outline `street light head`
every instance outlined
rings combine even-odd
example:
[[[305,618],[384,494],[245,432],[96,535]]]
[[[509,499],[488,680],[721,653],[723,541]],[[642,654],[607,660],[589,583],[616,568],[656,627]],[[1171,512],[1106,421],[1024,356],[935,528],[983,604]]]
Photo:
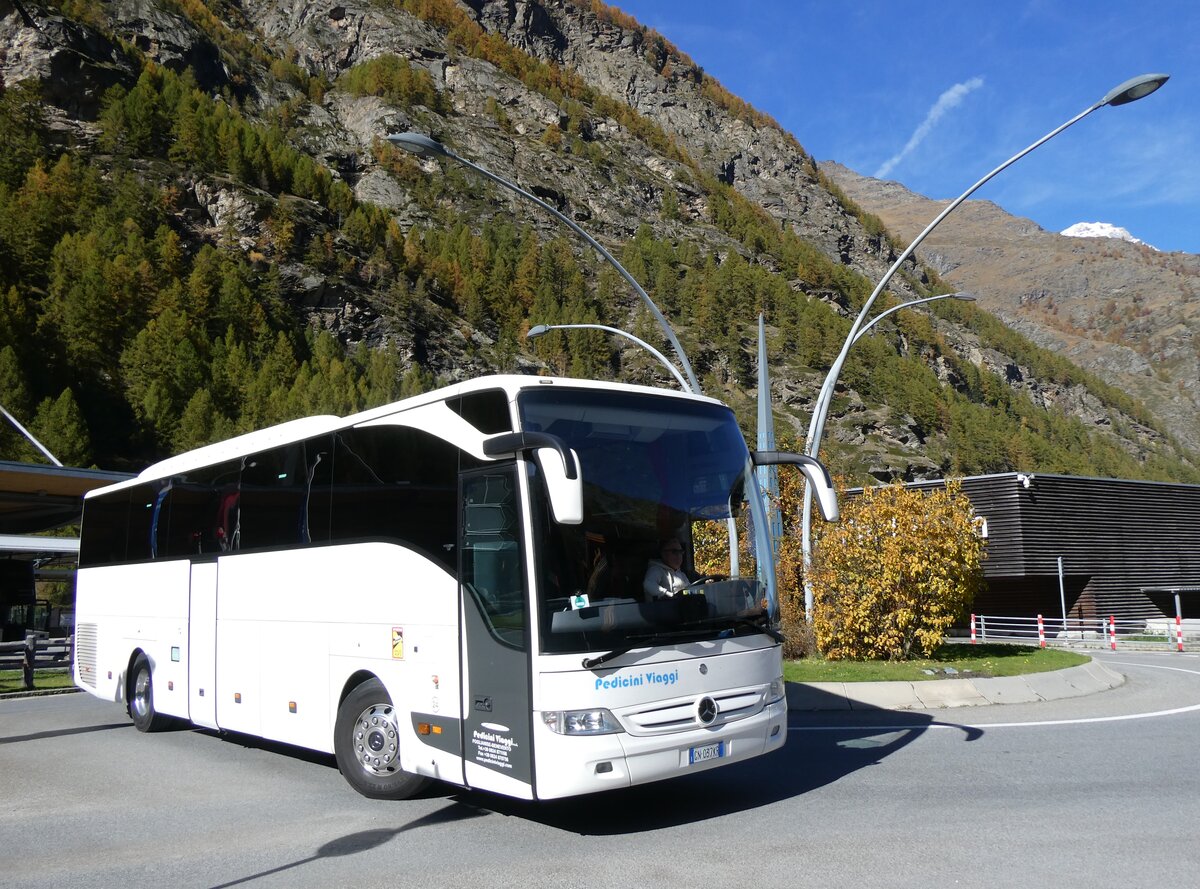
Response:
[[[1169,75],[1159,73],[1142,75],[1126,81],[1115,87],[1106,94],[1099,104],[1103,105],[1119,106],[1138,100],[1154,92],[1169,79]]]
[[[413,132],[406,132],[387,136],[386,140],[398,147],[420,157],[449,157],[450,153],[443,144],[425,135]]]
[[[528,339],[533,339],[541,336],[549,332],[550,328],[550,325],[541,324],[533,327],[527,332],[526,337]]]
[[[966,301],[973,302],[977,300],[977,297],[971,294],[965,293],[956,293],[950,297],[959,301]]]

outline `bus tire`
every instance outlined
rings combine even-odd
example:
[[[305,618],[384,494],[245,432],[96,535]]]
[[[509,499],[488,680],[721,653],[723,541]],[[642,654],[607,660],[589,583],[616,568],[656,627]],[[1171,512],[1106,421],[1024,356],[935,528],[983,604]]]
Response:
[[[152,672],[148,658],[143,654],[138,654],[130,671],[127,699],[127,710],[136,728],[142,732],[160,731],[169,725],[171,719],[158,713],[154,708]]]
[[[354,688],[339,707],[335,726],[334,749],[339,770],[354,789],[367,798],[395,800],[410,798],[427,784],[426,778],[403,771],[400,767],[400,730],[395,709],[385,688],[378,679],[372,678]]]

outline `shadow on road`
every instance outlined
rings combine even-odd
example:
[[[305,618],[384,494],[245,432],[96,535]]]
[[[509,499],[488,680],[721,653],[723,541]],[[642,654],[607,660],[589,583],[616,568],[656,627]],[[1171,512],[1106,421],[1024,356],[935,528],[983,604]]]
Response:
[[[667,781],[569,799],[533,803],[468,791],[455,792],[452,798],[499,814],[512,815],[581,835],[620,835],[685,825],[757,808],[802,795],[873,765],[906,746],[936,723],[932,714],[916,711],[827,711],[791,715],[795,724],[783,749],[752,760]],[[983,734],[979,729],[955,726],[963,731],[965,741],[972,741]]]
[[[313,857],[283,867],[288,868],[335,854],[346,855],[380,845],[399,833],[467,817],[481,817],[491,813],[518,817],[580,835],[615,835],[642,832],[689,824],[753,809],[797,797],[876,764],[909,744],[933,726],[960,730],[966,743],[978,739],[983,730],[937,721],[929,711],[834,710],[841,698],[829,695],[830,709],[790,713],[789,739],[781,750],[758,758],[665,781],[567,799],[529,802],[435,782],[418,797],[446,800],[450,806],[399,827],[351,835],[326,845]],[[334,756],[246,735],[200,731],[233,743],[335,768]],[[819,708],[821,692],[813,690],[810,701]],[[400,817],[404,803],[396,803]]]
[[[416,829],[481,817],[487,814],[467,805],[455,803],[395,828],[383,828],[357,832],[334,839],[318,848],[314,855],[217,885],[211,889],[225,889],[291,870],[323,859],[349,856],[374,849],[385,844],[400,834]]]
[[[66,736],[133,727],[131,722],[125,722],[67,728],[14,736],[0,737],[0,745],[30,741],[37,741]]]
[[[289,757],[293,759],[337,769],[336,761],[334,755],[242,733],[187,726],[199,734],[241,746],[246,749],[257,750]]]

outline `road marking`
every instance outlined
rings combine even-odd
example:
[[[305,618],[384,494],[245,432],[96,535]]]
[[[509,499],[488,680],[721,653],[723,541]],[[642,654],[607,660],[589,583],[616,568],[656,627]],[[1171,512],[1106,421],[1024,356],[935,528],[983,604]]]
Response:
[[[893,725],[789,726],[789,731],[856,731],[860,730],[883,731],[920,731],[928,729],[985,730],[999,728],[1013,728],[1078,725],[1136,720],[1164,717],[1200,711],[1200,703],[1195,705],[1143,713],[1103,717],[1000,723],[950,723],[933,721],[923,725]],[[1186,673],[1200,676],[1200,671],[1175,667],[1110,660],[1113,664]],[[920,710],[906,711],[918,715],[929,712]]]

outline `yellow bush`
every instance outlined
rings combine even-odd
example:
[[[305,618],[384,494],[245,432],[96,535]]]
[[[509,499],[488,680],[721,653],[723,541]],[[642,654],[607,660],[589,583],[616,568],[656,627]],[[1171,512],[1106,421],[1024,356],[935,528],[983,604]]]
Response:
[[[982,582],[983,541],[976,533],[971,505],[957,481],[948,481],[945,488],[922,493],[899,484],[865,489],[860,497],[841,500],[842,519],[837,523],[814,523],[814,554],[810,577],[814,598],[814,628],[819,649],[830,659],[902,659],[928,655],[942,643],[946,630],[967,610]]]

